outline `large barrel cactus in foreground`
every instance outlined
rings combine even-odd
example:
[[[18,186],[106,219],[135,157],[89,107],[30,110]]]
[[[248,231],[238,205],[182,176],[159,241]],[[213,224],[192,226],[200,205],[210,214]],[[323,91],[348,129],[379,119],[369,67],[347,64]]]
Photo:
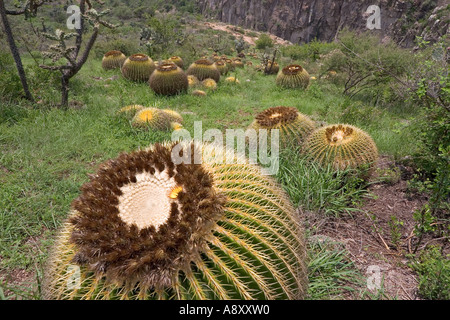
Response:
[[[293,64],[295,65],[289,65],[280,70],[277,76],[276,81],[276,85],[286,88],[301,88],[305,89],[308,87],[310,80],[310,75],[302,66]]]
[[[254,121],[250,124],[249,128],[254,129],[258,132],[261,129],[271,130],[274,129],[279,129],[280,147],[297,147],[301,145],[309,134],[315,129],[315,123],[309,117],[301,113],[295,107],[278,106],[276,107],[269,108],[257,114]]]
[[[378,152],[376,144],[370,136],[362,130],[354,126],[346,124],[330,125],[316,129],[308,138],[303,147],[303,153],[313,160],[325,166],[330,165],[337,169],[355,168],[364,167],[373,168],[378,158]]]
[[[133,54],[125,60],[122,66],[121,71],[123,76],[127,79],[134,81],[140,82],[144,82],[148,81],[151,75],[155,68],[155,63],[151,58],[144,54]]]
[[[172,143],[165,145],[157,144],[145,150],[123,154],[103,164],[89,182],[82,187],[80,196],[73,202],[71,212],[57,239],[49,259],[44,278],[43,295],[45,299],[302,299],[305,295],[307,282],[304,238],[298,215],[283,191],[272,178],[262,175],[259,167],[237,161],[233,164],[224,164],[226,150],[200,144],[184,143],[185,148],[177,148],[181,145]],[[172,154],[181,155],[186,161],[174,162]]]

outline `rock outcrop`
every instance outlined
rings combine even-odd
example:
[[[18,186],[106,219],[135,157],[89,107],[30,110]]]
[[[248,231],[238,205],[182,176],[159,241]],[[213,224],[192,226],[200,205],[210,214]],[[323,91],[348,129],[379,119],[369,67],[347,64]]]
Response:
[[[294,43],[306,43],[316,38],[323,41],[332,41],[340,30],[345,27],[356,30],[368,30],[367,24],[368,18],[373,22],[375,11],[368,11],[369,6],[376,5],[380,8],[380,29],[375,28],[370,30],[378,33],[382,37],[390,37],[400,44],[408,47],[413,45],[416,36],[421,36],[428,40],[433,41],[449,32],[449,24],[450,6],[447,0],[432,1],[406,0],[366,0],[358,1],[336,0],[197,0],[198,6],[203,15],[228,23],[260,31],[268,32]]]

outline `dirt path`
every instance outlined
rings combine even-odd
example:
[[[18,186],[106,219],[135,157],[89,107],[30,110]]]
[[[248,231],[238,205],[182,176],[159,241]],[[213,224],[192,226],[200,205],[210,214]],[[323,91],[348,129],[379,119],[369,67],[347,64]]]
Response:
[[[242,37],[245,41],[251,45],[255,45],[255,42],[261,33],[256,31],[246,29],[232,25],[226,24],[219,22],[204,22],[204,26],[217,30],[225,31],[233,35],[237,38]],[[291,45],[292,43],[288,41],[274,35],[268,34],[271,37],[275,44],[284,45]],[[258,35],[255,37],[247,36],[248,32],[253,32]],[[235,30],[239,29],[238,28],[246,33],[244,34],[241,33]]]

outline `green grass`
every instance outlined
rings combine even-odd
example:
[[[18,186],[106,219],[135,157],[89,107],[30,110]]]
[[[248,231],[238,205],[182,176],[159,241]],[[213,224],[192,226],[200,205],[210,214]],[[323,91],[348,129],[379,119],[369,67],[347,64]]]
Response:
[[[153,94],[146,83],[136,84],[122,78],[119,71],[103,71],[99,60],[91,59],[71,82],[70,99],[80,101],[85,106],[80,109],[63,110],[49,106],[59,100],[57,89],[40,92],[44,104],[32,107],[15,103],[1,102],[0,109],[0,213],[0,276],[14,269],[37,270],[41,267],[56,231],[67,215],[72,201],[78,196],[80,187],[103,161],[115,157],[121,152],[144,148],[150,144],[170,139],[171,133],[146,131],[133,128],[128,120],[117,115],[120,107],[131,104],[141,104],[145,106],[169,107],[181,113],[185,120],[185,128],[193,134],[194,121],[202,121],[203,130],[209,129],[246,128],[258,112],[270,107],[281,105],[292,106],[316,120],[331,123],[346,122],[359,126],[371,134],[378,146],[381,154],[390,154],[399,157],[411,154],[415,146],[407,121],[410,115],[400,107],[381,110],[372,106],[364,106],[364,117],[355,110],[347,110],[350,104],[339,92],[335,85],[325,81],[315,81],[307,91],[279,89],[275,84],[275,76],[265,76],[247,67],[230,74],[240,79],[240,84],[220,82],[216,91],[208,91],[207,97],[196,97],[189,94],[172,97],[158,97]],[[296,205],[330,214],[351,213],[355,205],[365,194],[364,188],[344,172],[337,175],[330,170],[321,169],[296,158],[295,150],[282,153],[279,172],[276,177],[283,185]],[[312,288],[315,298],[326,297],[328,283]],[[342,256],[337,253],[326,258],[342,264]],[[25,58],[25,64],[31,65],[32,60]],[[346,279],[352,275],[344,272],[342,276]],[[372,113],[377,119],[370,119]],[[107,80],[116,75],[117,79]]]

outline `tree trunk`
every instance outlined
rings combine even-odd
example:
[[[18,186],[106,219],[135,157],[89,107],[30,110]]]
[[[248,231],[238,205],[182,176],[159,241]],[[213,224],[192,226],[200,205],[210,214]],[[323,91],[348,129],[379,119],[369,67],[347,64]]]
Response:
[[[34,102],[33,97],[29,89],[25,73],[20,56],[18,49],[15,43],[11,28],[9,22],[7,18],[5,5],[4,0],[0,0],[0,14],[9,46],[16,65],[17,69],[22,85],[25,94],[25,98],[30,101]]]
[[[66,109],[68,108],[69,87],[69,78],[64,72],[61,77],[61,108]]]

